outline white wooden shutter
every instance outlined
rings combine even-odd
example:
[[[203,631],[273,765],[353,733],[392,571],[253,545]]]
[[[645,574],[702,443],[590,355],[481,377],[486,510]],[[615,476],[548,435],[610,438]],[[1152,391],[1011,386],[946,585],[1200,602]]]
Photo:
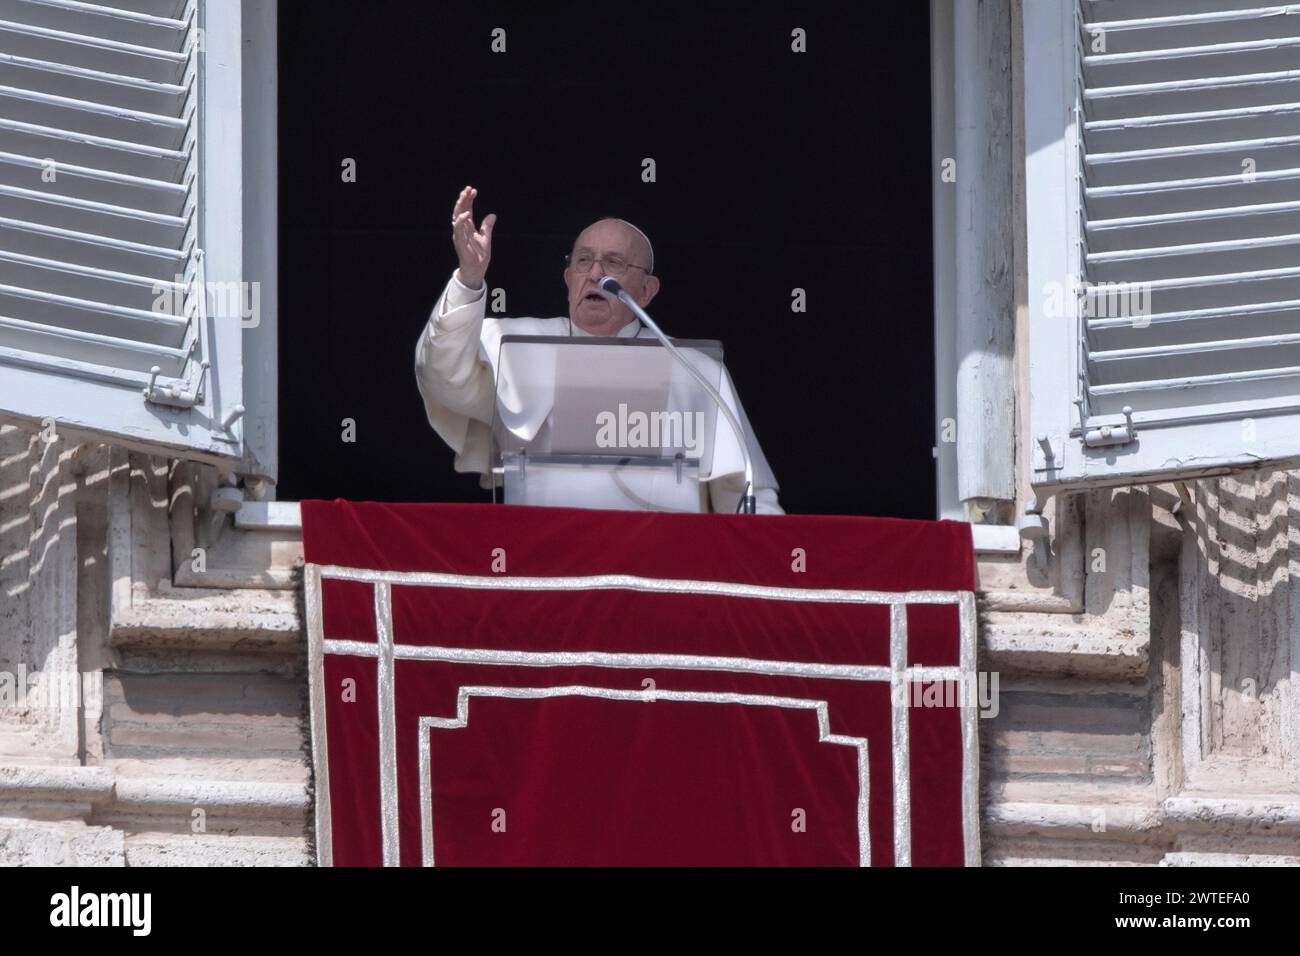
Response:
[[[204,69],[199,0],[105,0],[104,4],[61,0],[0,0],[0,415],[59,426],[121,442],[220,460],[241,456],[238,376],[218,376],[217,364],[239,363],[239,334],[229,321],[215,322],[206,292],[202,176],[239,175],[239,169],[204,168]]]
[[[1096,0],[1047,4],[1025,3],[1025,73],[1030,270],[1032,450],[1035,482],[1137,481],[1300,457],[1300,4],[1264,4],[1247,0]],[[1054,297],[1063,284],[1066,311]]]

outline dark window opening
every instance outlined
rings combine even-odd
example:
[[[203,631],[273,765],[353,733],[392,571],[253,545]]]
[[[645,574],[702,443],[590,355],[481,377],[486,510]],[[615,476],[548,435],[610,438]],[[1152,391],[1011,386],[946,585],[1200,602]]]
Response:
[[[874,5],[642,4],[611,20],[588,5],[527,4],[488,0],[418,3],[370,2],[358,16],[335,16],[312,4],[280,5],[280,498],[487,501],[476,476],[453,473],[452,454],[428,425],[412,372],[415,341],[455,264],[447,220],[457,193],[468,182],[481,190],[474,214],[498,213],[489,285],[506,289],[508,316],[566,315],[562,258],[583,226],[607,214],[628,219],[651,235],[663,288],[650,311],[671,336],[723,339],[729,368],[791,512],[934,517],[934,399],[928,12],[924,3],[896,4],[884,21]],[[806,30],[807,53],[793,53],[791,30]],[[791,312],[795,288],[806,290],[807,312]],[[506,53],[492,52],[493,29],[505,29]],[[654,159],[657,182],[642,182],[642,160]],[[356,162],[356,183],[341,179],[346,158]],[[344,419],[355,421],[355,442],[343,442]]]

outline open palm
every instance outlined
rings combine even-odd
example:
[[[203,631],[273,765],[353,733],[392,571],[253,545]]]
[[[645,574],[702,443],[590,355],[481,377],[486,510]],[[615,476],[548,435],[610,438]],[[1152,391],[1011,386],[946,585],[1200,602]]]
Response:
[[[492,231],[497,217],[495,213],[489,214],[482,220],[481,228],[476,228],[473,219],[473,203],[478,191],[473,186],[466,186],[459,195],[452,213],[453,233],[453,243],[457,254],[460,281],[473,288],[477,288],[482,282],[490,262]]]

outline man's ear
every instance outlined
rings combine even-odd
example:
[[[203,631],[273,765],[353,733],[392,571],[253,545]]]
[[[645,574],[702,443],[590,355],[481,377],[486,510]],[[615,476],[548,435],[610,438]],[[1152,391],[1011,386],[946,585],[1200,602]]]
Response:
[[[648,275],[645,280],[641,294],[637,301],[643,308],[647,306],[656,295],[660,288],[660,282],[657,276],[652,275]]]

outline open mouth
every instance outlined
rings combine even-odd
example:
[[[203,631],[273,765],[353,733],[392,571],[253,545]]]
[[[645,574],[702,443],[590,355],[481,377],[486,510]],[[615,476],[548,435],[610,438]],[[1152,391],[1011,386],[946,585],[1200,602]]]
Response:
[[[606,301],[605,297],[598,292],[590,292],[584,296],[583,302],[602,302]]]

